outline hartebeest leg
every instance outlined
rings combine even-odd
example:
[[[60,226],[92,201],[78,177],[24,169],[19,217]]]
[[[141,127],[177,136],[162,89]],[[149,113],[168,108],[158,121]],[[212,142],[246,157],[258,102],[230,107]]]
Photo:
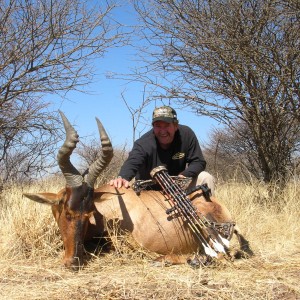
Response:
[[[187,261],[188,257],[189,256],[185,255],[168,254],[159,257],[154,260],[154,265],[157,265],[162,266],[160,265],[168,266],[172,265],[185,264]]]
[[[154,265],[165,266],[184,264],[188,263],[192,268],[198,268],[201,266],[208,266],[212,264],[213,262],[212,258],[206,255],[202,255],[196,254],[195,255],[191,257],[190,255],[181,255],[170,254],[162,256],[161,256],[156,259],[155,258]]]
[[[240,250],[237,251],[234,255],[235,258],[237,259],[244,258],[248,258],[254,255],[254,254],[250,247],[249,242],[249,241],[245,239],[243,235],[242,235],[237,227],[234,230],[234,234],[236,235],[240,246]]]

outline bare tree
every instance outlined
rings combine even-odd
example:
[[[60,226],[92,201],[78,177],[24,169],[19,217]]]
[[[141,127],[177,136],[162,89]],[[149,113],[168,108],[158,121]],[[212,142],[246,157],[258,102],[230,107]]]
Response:
[[[48,110],[49,104],[42,99],[45,94],[55,94],[66,93],[71,90],[81,90],[92,81],[95,73],[93,61],[103,56],[107,50],[124,42],[124,35],[120,30],[120,25],[112,21],[110,14],[116,5],[107,1],[63,0],[59,1],[47,0],[0,0],[0,155],[1,178],[13,177],[17,174],[26,174],[44,169],[49,163],[46,158],[56,144],[57,130],[60,126],[57,116]]]
[[[56,114],[46,111],[47,104],[41,101],[37,98],[28,98],[21,104],[20,102],[9,101],[3,104],[0,119],[0,167],[1,173],[0,180],[4,181],[13,180],[27,180],[35,175],[43,175],[46,170],[52,167],[55,160],[54,150],[58,141],[60,131],[59,130],[61,125],[58,122]]]
[[[256,144],[251,138],[251,135],[247,126],[240,122],[234,126],[239,130],[232,130],[227,127],[212,130],[210,134],[210,140],[204,147],[204,151],[205,157],[208,163],[208,167],[213,171],[215,175],[224,180],[233,178],[236,180],[249,180],[253,177],[261,181],[264,179],[264,174],[260,165],[260,161],[258,160]],[[285,143],[280,150],[286,154],[282,156],[287,160],[272,167],[278,171],[278,173],[286,173],[291,172],[291,174],[296,173],[299,165],[298,153],[293,152],[293,149],[289,148],[293,144]],[[281,170],[282,166],[287,166],[287,170]],[[274,159],[275,164],[279,159]]]
[[[136,135],[138,134],[138,139],[149,123],[145,118],[144,115],[146,107],[148,106],[151,101],[146,95],[146,86],[144,86],[143,93],[143,97],[141,103],[138,108],[133,108],[133,107],[129,105],[129,101],[127,101],[125,97],[124,92],[122,94],[122,99],[126,106],[131,116],[132,126],[133,135],[132,138],[132,142],[134,143],[136,139]]]
[[[289,157],[297,150],[299,139],[299,126],[300,96],[299,92],[300,70],[300,13],[298,0],[277,1],[273,0],[218,0],[214,1],[186,0],[141,0],[133,2],[143,24],[144,41],[142,51],[142,58],[146,67],[138,70],[133,75],[136,80],[160,87],[159,98],[163,95],[181,103],[192,107],[196,113],[211,116],[240,134],[238,125],[242,122],[247,128],[247,134],[243,138],[251,140],[257,157],[257,161],[265,182],[286,179]]]
[[[86,170],[89,165],[98,159],[98,158],[101,153],[101,142],[96,138],[88,139],[88,137],[85,141],[81,139],[81,141],[75,150],[76,153],[79,157],[80,161],[79,165],[81,170]],[[102,172],[97,180],[97,184],[102,184],[106,183],[110,180],[117,177],[119,170],[127,157],[128,153],[126,150],[126,145],[122,148],[114,148],[114,155],[108,167]]]

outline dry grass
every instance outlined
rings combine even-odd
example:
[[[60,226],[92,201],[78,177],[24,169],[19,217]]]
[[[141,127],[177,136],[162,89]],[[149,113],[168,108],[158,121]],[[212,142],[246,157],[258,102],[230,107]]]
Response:
[[[234,216],[245,236],[249,239],[256,256],[250,259],[231,262],[225,261],[213,267],[202,268],[195,270],[186,265],[166,267],[158,267],[152,264],[151,255],[142,250],[131,251],[122,244],[118,244],[118,251],[94,257],[85,268],[76,273],[68,271],[61,267],[62,245],[56,226],[51,214],[50,207],[34,203],[22,197],[22,188],[11,186],[4,189],[1,196],[1,217],[0,263],[1,267],[0,284],[0,299],[118,299],[241,299],[288,299],[300,299],[300,242],[299,183],[291,183],[284,192],[282,197],[274,199],[262,184],[242,185],[235,182],[217,187],[217,196],[225,202]],[[61,180],[56,180],[41,182],[33,186],[22,187],[26,192],[43,191],[58,191]]]

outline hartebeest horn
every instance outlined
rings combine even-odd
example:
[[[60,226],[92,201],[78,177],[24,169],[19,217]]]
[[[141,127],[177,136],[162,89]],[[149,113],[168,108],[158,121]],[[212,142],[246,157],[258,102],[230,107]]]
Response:
[[[82,185],[83,178],[79,172],[72,164],[70,161],[70,157],[77,144],[79,140],[79,137],[76,131],[70,123],[64,114],[60,110],[59,112],[63,121],[64,126],[66,133],[66,138],[64,143],[60,149],[57,156],[57,160],[60,168],[66,180],[67,186],[74,187]]]
[[[103,169],[108,165],[111,160],[113,156],[113,150],[112,145],[104,128],[102,124],[98,118],[96,118],[97,123],[100,136],[102,149],[101,153],[99,157],[84,173],[87,174],[86,178],[86,182],[89,187],[93,188],[97,178]]]

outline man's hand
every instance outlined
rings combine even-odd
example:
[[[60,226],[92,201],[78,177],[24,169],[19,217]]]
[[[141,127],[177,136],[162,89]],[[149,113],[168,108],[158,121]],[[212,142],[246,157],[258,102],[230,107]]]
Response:
[[[121,188],[123,186],[126,188],[130,187],[129,186],[129,181],[128,181],[120,176],[117,177],[117,178],[110,181],[109,183],[110,185],[115,187],[116,188]]]

